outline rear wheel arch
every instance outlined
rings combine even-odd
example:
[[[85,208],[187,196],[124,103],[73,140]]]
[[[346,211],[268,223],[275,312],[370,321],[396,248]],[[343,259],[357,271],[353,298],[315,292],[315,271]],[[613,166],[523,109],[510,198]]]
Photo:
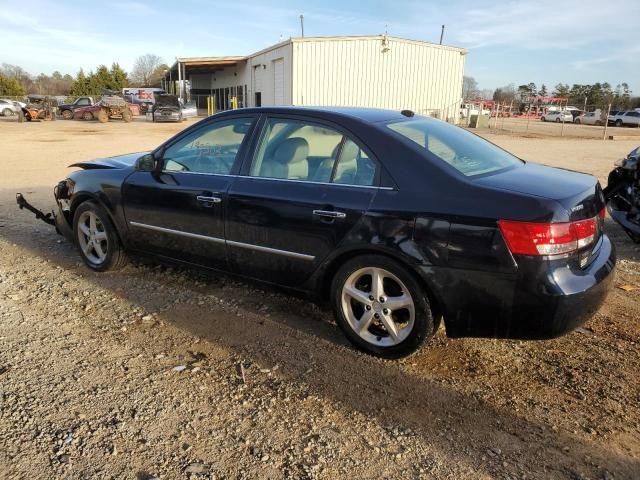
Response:
[[[399,263],[403,267],[412,275],[427,295],[432,314],[434,321],[434,331],[437,331],[444,314],[442,303],[434,292],[434,290],[428,283],[416,270],[415,266],[399,255],[395,255],[386,251],[373,248],[359,248],[342,253],[330,261],[324,270],[319,281],[321,301],[329,301],[331,294],[331,286],[334,278],[343,264],[357,257],[371,255],[375,255],[382,256]]]

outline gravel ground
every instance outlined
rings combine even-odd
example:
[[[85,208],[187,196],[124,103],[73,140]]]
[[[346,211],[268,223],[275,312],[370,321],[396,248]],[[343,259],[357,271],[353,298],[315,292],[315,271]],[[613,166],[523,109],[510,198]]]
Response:
[[[119,273],[94,274],[83,267],[74,248],[46,225],[17,210],[12,196],[18,190],[43,207],[53,206],[50,187],[65,176],[69,162],[151,148],[185,125],[149,125],[138,119],[130,125],[69,122],[22,124],[0,122],[2,145],[0,188],[0,478],[39,479],[64,478],[202,479],[217,478],[274,478],[576,479],[613,480],[640,478],[640,345],[640,250],[609,220],[606,226],[619,251],[617,282],[602,310],[580,330],[554,341],[527,342],[472,339],[448,340],[441,330],[423,350],[402,362],[382,361],[354,351],[341,336],[330,313],[310,303],[275,290],[228,277],[160,265],[138,259]],[[629,151],[634,142],[528,138],[492,135],[490,139],[522,157],[605,176],[613,161]]]

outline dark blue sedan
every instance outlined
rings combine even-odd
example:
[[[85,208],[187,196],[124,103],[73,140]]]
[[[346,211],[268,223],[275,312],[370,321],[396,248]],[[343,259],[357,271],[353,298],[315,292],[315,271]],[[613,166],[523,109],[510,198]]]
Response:
[[[586,321],[602,304],[612,283],[615,261],[614,248],[602,229],[605,204],[599,183],[591,176],[525,162],[469,132],[437,120],[403,112],[349,108],[262,108],[227,111],[206,119],[177,134],[153,151],[78,163],[81,168],[56,186],[57,228],[75,242],[87,266],[99,272],[123,266],[127,251],[239,275],[308,293],[317,300],[331,302],[339,325],[354,345],[376,355],[395,359],[415,351],[436,331],[442,319],[449,337],[473,336],[530,339],[554,338]]]

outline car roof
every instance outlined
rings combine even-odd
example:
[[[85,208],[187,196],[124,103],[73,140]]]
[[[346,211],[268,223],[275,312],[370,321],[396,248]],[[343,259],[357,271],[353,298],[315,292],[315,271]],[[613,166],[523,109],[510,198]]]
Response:
[[[293,107],[256,107],[224,111],[215,116],[222,116],[231,115],[238,112],[256,114],[268,113],[275,114],[305,114],[322,118],[337,120],[346,118],[360,120],[370,123],[374,123],[405,119],[413,114],[406,115],[398,111],[372,108],[356,107],[304,107],[297,106]]]

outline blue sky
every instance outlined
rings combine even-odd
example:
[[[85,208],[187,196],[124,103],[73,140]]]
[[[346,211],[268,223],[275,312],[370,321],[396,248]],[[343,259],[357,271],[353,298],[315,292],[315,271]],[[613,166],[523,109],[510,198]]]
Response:
[[[640,0],[603,1],[599,0],[445,0],[373,0],[280,1],[272,5],[256,0],[239,1],[191,0],[120,1],[50,0],[0,0],[0,63],[18,64],[33,74],[57,70],[74,74],[82,67],[87,70],[116,61],[129,70],[136,57],[146,53],[157,53],[169,64],[177,56],[245,55],[292,36],[299,36],[299,14],[305,14],[305,32],[306,36],[381,34],[387,29],[390,35],[435,42],[439,39],[441,23],[446,25],[444,43],[468,48],[466,74],[475,77],[481,88],[493,88],[510,83],[519,84],[533,82],[551,87],[557,83],[591,83],[605,80],[614,85],[626,80],[636,94],[640,96]]]

